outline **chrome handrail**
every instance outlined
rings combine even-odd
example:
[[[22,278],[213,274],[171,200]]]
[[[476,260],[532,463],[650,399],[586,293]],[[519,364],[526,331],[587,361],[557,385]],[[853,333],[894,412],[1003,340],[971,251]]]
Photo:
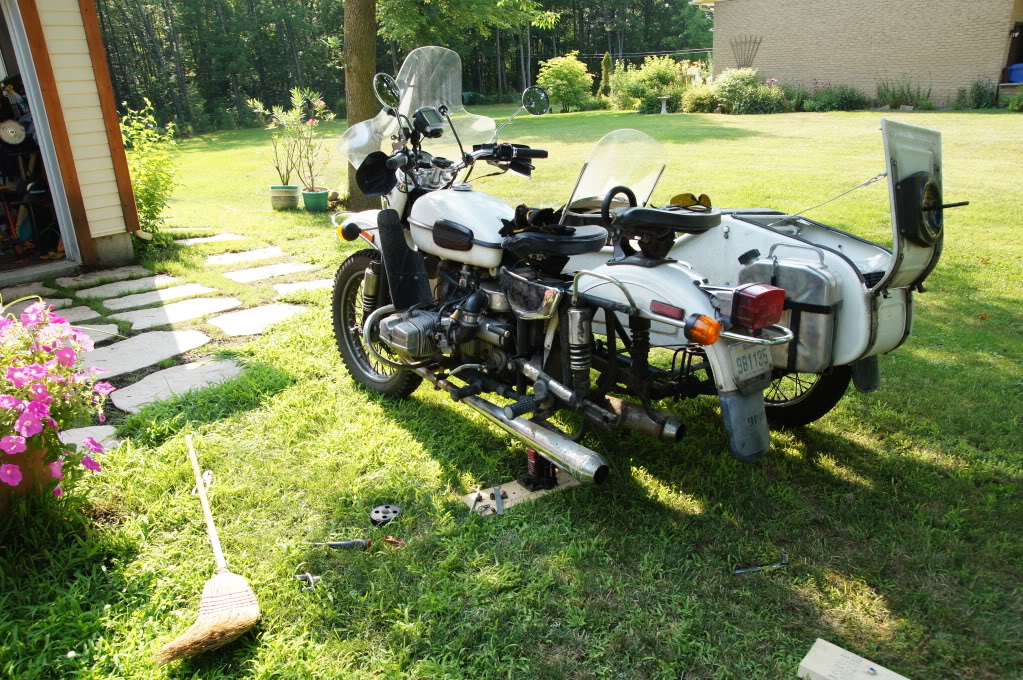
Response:
[[[745,335],[728,331],[724,331],[720,333],[720,337],[726,338],[750,344],[765,345],[771,346],[784,344],[794,339],[794,333],[789,329],[777,324],[773,324],[765,329],[774,331],[781,334],[776,337],[764,338]]]

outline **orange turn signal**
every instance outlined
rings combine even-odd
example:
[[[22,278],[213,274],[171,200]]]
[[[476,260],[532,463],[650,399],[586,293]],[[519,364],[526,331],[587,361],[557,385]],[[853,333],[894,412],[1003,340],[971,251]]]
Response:
[[[687,318],[684,329],[684,333],[687,339],[702,345],[712,345],[718,340],[722,329],[721,323],[705,315],[693,314]]]
[[[344,225],[343,225],[336,227],[336,237],[340,240],[346,240],[343,235]]]

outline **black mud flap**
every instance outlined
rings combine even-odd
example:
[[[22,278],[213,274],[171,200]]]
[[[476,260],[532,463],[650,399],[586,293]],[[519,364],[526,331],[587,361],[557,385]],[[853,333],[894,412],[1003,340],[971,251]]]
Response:
[[[410,249],[406,242],[398,213],[393,208],[380,211],[378,218],[378,231],[383,261],[392,301],[399,312],[417,304],[427,304],[433,301],[422,255]]]
[[[736,459],[745,462],[756,461],[770,450],[770,437],[762,391],[755,391],[745,395],[738,391],[719,393],[722,416],[731,452]]]
[[[850,365],[854,385],[858,391],[866,393],[877,391],[880,387],[881,380],[880,375],[878,356],[874,355],[854,362]]]

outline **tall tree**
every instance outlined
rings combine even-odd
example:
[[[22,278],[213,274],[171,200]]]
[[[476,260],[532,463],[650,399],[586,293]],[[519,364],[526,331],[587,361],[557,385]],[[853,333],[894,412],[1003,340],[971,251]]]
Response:
[[[376,0],[346,0],[344,10],[344,60],[347,122],[350,126],[376,116],[379,108],[373,92],[372,80],[376,70]],[[354,169],[349,165],[348,169],[349,189],[347,206],[349,210],[364,210],[379,207],[379,200],[365,196],[357,186]]]

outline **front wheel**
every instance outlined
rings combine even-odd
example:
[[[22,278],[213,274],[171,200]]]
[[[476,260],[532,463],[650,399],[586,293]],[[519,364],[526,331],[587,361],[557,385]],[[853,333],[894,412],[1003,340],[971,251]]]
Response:
[[[821,374],[797,373],[789,373],[774,379],[764,392],[765,408],[768,420],[772,425],[780,427],[801,427],[820,419],[834,408],[845,394],[851,379],[851,369],[847,366],[834,366],[829,372]]]
[[[380,262],[380,254],[375,250],[368,249],[357,252],[344,261],[336,274],[333,293],[332,307],[333,325],[336,342],[343,361],[353,379],[369,389],[389,397],[402,398],[409,396],[422,382],[422,377],[409,370],[397,369],[375,360],[366,350],[366,343],[376,341],[364,339],[362,331],[364,319],[363,296],[367,270],[370,266]],[[378,290],[383,292],[386,288],[381,271],[379,278]],[[374,346],[378,353],[387,354],[386,349],[376,342]],[[378,305],[387,303],[378,299]]]

